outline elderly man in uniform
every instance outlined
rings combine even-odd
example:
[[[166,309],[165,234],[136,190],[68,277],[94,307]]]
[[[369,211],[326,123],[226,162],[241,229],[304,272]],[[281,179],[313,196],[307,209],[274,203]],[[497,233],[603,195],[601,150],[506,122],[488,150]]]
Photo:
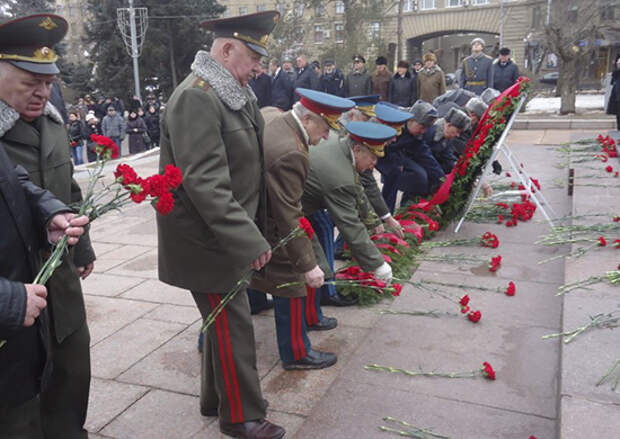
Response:
[[[59,43],[67,32],[67,22],[59,15],[43,14],[19,18],[0,24],[0,115],[0,135],[7,154],[13,161],[26,169],[33,183],[49,191],[66,205],[81,201],[82,197],[78,184],[74,181],[68,136],[62,119],[56,108],[48,102],[55,77],[59,72],[55,62],[58,57],[51,47]],[[87,413],[90,382],[90,339],[80,279],[84,279],[92,272],[95,256],[87,234],[63,260],[48,283],[50,307],[51,351],[53,370],[48,385],[40,395],[42,424],[45,438],[87,438],[87,433],[83,428]]]
[[[271,245],[275,245],[299,225],[299,221],[303,216],[301,201],[309,168],[309,147],[328,137],[331,126],[335,125],[341,113],[353,107],[354,101],[307,89],[297,89],[300,99],[289,112],[283,113],[268,112],[265,116],[265,177],[268,203],[266,235]],[[281,251],[275,254],[264,270],[254,276],[252,287],[273,294],[279,353],[284,369],[320,369],[336,364],[336,354],[313,350],[306,332],[314,327],[306,327],[305,296],[311,296],[315,289],[324,284],[325,272],[329,273],[323,253],[315,236],[312,240],[305,236],[293,240]],[[315,323],[316,329],[333,329],[336,325],[336,319],[325,318]],[[295,282],[303,284],[277,288],[282,284]],[[318,265],[323,261],[323,269]]]
[[[461,135],[461,133],[469,128],[471,120],[463,111],[456,108],[451,108],[443,118],[439,118],[426,132],[423,139],[430,149],[437,161],[441,166],[445,174],[449,174],[457,161],[457,157],[452,145],[452,141]]]
[[[351,251],[353,256],[363,269],[374,273],[377,278],[386,281],[391,281],[392,273],[390,265],[386,263],[377,248],[371,240],[366,227],[360,218],[360,209],[364,196],[363,189],[359,181],[359,173],[369,169],[373,169],[379,156],[383,155],[386,142],[396,136],[396,130],[384,125],[368,122],[349,122],[346,127],[348,135],[340,139],[335,145],[330,142],[323,143],[310,150],[310,170],[302,199],[303,209],[307,216],[323,208],[327,210]]]
[[[419,100],[409,109],[411,117],[406,123],[405,128],[394,143],[390,145],[385,156],[379,160],[377,168],[382,173],[383,183],[382,193],[388,207],[393,212],[396,206],[396,200],[398,189],[404,193],[401,203],[405,201],[409,196],[418,195],[425,195],[432,192],[439,184],[444,173],[428,146],[423,140],[422,135],[435,123],[437,116],[437,110],[429,103]]]
[[[359,55],[355,55],[353,58],[353,71],[346,76],[344,86],[344,97],[367,95],[371,94],[372,86],[372,81],[370,76],[367,72],[365,66],[365,60],[363,56]]]
[[[471,55],[464,59],[462,66],[462,72],[460,76],[460,87],[473,92],[479,95],[488,87],[493,87],[493,59],[485,54],[483,51],[485,44],[484,40],[480,38],[474,38],[471,43]]]
[[[280,15],[275,10],[260,13],[202,22],[202,27],[213,32],[215,37],[210,52],[200,51],[196,54],[190,73],[172,94],[163,116],[160,161],[160,170],[170,163],[178,166],[183,173],[183,182],[177,193],[179,201],[172,213],[166,216],[157,215],[159,247],[159,279],[166,283],[190,290],[203,318],[207,317],[249,268],[260,270],[271,258],[270,245],[260,232],[266,221],[263,214],[266,199],[263,171],[263,135],[264,123],[248,81],[258,71],[261,57],[267,55],[266,42]],[[202,362],[201,412],[207,416],[219,416],[220,430],[226,435],[242,438],[281,438],[285,433],[284,429],[265,420],[267,402],[263,399],[256,364],[254,333],[246,294],[237,294],[226,306],[206,333]]]

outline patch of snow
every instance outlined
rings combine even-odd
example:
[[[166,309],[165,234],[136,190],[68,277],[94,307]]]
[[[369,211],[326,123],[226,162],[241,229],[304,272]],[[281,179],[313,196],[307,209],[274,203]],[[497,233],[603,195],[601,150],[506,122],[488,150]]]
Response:
[[[557,97],[535,97],[526,105],[526,113],[542,113],[559,112],[560,106],[561,98]],[[578,94],[576,97],[576,110],[589,111],[597,110],[602,112],[604,109],[604,100],[605,96],[602,94]]]

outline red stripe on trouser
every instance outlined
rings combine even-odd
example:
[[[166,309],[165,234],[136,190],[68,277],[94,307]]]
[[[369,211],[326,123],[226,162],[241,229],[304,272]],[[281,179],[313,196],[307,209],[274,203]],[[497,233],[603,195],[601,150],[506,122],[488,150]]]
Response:
[[[224,332],[227,352],[228,362],[231,378],[237,411],[237,420],[231,421],[240,423],[244,422],[243,416],[243,412],[240,395],[239,385],[236,373],[235,364],[233,358],[231,345],[229,324],[226,310],[224,307],[221,312],[222,318],[222,323],[224,328]],[[218,293],[218,296],[221,301],[221,297]]]
[[[296,330],[297,326],[295,322],[296,310],[297,306],[294,298],[289,299],[290,305],[290,328],[291,342],[293,353],[294,360],[298,360],[302,357],[299,356],[299,348],[297,343]]]
[[[296,322],[297,320],[298,329],[297,333],[300,358],[304,358],[307,354],[302,336],[302,330],[303,326],[302,318],[303,320],[302,305],[303,303],[301,298],[295,298],[297,305],[297,315]]]
[[[222,313],[216,317],[215,323],[218,340],[218,346],[221,365],[228,399],[230,404],[231,416],[231,421],[235,423],[236,415],[236,406],[233,402],[233,396],[231,386],[226,359],[226,356],[224,350],[224,344],[222,338],[222,329],[221,327]],[[219,295],[216,299],[213,294],[207,294],[210,303],[211,309],[215,308],[219,302]]]
[[[315,288],[311,288],[312,300],[311,304],[312,324],[314,325],[318,323],[318,319],[316,305],[316,290]]]

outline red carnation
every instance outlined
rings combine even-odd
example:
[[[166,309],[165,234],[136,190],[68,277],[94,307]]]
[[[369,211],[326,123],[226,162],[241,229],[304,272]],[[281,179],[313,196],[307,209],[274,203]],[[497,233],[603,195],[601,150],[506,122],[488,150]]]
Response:
[[[509,172],[507,172],[505,173],[506,177],[511,177],[511,173]]]
[[[483,374],[487,379],[491,380],[495,380],[496,376],[495,372],[489,362],[484,362],[483,365]]]
[[[308,219],[302,216],[299,220],[299,227],[305,232],[308,237],[311,241],[314,235],[314,231]]]
[[[402,289],[402,285],[397,283],[395,283],[391,285],[394,289],[394,291],[392,293],[393,296],[400,296]]]
[[[620,249],[620,239],[616,239],[615,241],[614,239],[614,246],[616,249]]]
[[[154,208],[162,215],[166,215],[171,212],[174,206],[174,200],[172,195],[170,192],[166,192],[160,196]]]
[[[617,171],[615,172],[614,173],[614,177],[618,177],[619,176],[619,172]]]
[[[504,218],[504,216],[500,214],[498,216],[498,224],[501,224],[503,222]]]
[[[610,165],[609,165],[605,168],[608,173],[612,173],[613,171],[613,167]]]
[[[470,300],[470,299],[468,295],[464,295],[460,300],[459,302],[462,307],[463,307],[467,306]]]
[[[471,311],[467,316],[468,319],[474,323],[476,323],[480,321],[481,317],[481,311],[477,310],[475,311]]]
[[[147,192],[143,190],[140,190],[140,192],[131,192],[130,197],[132,201],[138,204],[142,202],[146,199],[147,195]]]
[[[599,242],[599,246],[605,247],[607,244],[607,243],[604,237],[603,236],[599,236],[598,240]]]
[[[119,164],[116,169],[114,173],[115,178],[125,187],[131,184],[136,184],[138,181],[138,176],[134,169],[130,165],[124,164]]]
[[[482,235],[481,240],[481,244],[483,247],[496,248],[499,246],[499,241],[498,237],[494,234],[490,232],[487,232]]]
[[[434,221],[435,220],[430,220],[428,223],[429,227],[429,231],[437,231],[439,228],[438,222]]]
[[[171,164],[167,164],[164,169],[164,176],[168,179],[168,183],[171,188],[175,189],[181,185],[182,181],[182,174],[179,168]]]
[[[168,179],[164,175],[156,174],[147,178],[146,180],[148,184],[149,195],[157,198],[162,196],[165,194],[169,193],[169,186]]]
[[[516,292],[516,286],[513,281],[510,281],[506,290],[505,293],[508,296],[514,296]]]
[[[613,218],[613,222],[620,222],[620,216],[617,216]]]
[[[497,271],[501,264],[501,259],[502,259],[501,255],[499,255],[492,258],[488,266],[490,271],[493,272]]]
[[[382,254],[382,256],[385,262],[389,264],[392,264],[393,262],[390,256],[385,254]]]

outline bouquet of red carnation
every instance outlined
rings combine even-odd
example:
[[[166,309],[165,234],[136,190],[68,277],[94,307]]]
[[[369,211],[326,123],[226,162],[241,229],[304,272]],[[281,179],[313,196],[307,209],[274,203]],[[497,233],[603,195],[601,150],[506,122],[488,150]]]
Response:
[[[97,157],[96,165],[93,170],[89,171],[89,182],[81,204],[77,207],[79,215],[86,215],[91,222],[102,215],[113,210],[119,210],[127,204],[140,203],[148,199],[155,203],[155,208],[160,214],[165,215],[171,211],[174,205],[174,199],[171,191],[179,187],[182,180],[181,170],[172,165],[167,165],[163,175],[156,174],[144,179],[138,176],[134,169],[126,164],[119,164],[114,173],[115,180],[110,184],[103,183],[105,165],[111,159],[118,157],[119,153],[118,146],[108,137],[92,134],[91,139],[96,143],[95,150]],[[49,279],[60,263],[61,259],[67,248],[67,237],[63,237],[55,246],[50,257],[45,263],[33,282],[44,285]]]

